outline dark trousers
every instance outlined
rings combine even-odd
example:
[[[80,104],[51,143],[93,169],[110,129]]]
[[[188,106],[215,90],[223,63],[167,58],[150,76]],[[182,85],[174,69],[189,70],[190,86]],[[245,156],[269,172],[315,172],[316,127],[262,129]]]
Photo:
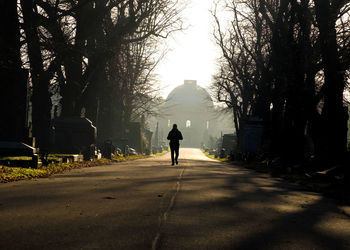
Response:
[[[177,162],[179,154],[179,145],[170,145],[171,153],[171,158],[173,165],[175,161]],[[174,157],[174,153],[175,155],[175,160]]]

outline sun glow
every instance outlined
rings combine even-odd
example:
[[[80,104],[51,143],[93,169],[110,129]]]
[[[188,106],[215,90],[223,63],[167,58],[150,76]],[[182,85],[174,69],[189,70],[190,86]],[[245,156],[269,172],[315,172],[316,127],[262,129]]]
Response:
[[[184,26],[187,27],[183,32],[179,32],[173,35],[167,42],[168,46],[170,50],[159,64],[156,73],[159,79],[161,88],[161,96],[166,97],[169,93],[169,92],[177,86],[182,84],[185,79],[190,79],[197,80],[199,85],[203,87],[208,87],[211,81],[211,77],[215,73],[216,65],[216,60],[219,56],[219,52],[214,43],[212,34],[213,30],[212,17],[210,12],[213,2],[212,0],[192,0],[188,7],[184,10]]]

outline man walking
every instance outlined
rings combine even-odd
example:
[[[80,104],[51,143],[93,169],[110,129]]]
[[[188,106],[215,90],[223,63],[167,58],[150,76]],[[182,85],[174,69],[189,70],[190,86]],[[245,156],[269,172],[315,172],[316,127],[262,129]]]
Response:
[[[183,140],[183,137],[181,133],[177,128],[177,124],[173,124],[173,128],[169,133],[167,139],[170,140],[170,144],[171,154],[172,165],[174,165],[174,163],[178,164],[179,149],[180,143],[179,145],[179,140]],[[174,152],[175,154],[175,160],[174,157]]]

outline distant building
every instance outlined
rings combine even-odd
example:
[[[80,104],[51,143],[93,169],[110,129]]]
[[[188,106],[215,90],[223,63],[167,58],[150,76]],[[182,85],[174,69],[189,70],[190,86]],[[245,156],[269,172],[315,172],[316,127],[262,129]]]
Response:
[[[208,145],[211,136],[217,138],[223,133],[233,133],[233,123],[232,116],[226,117],[216,111],[211,97],[205,89],[197,85],[197,81],[193,80],[185,80],[183,85],[176,87],[168,96],[162,108],[162,117],[159,121],[159,130],[163,140],[164,141],[173,124],[177,124],[183,135],[184,139],[180,144],[184,147],[199,147],[204,144]]]

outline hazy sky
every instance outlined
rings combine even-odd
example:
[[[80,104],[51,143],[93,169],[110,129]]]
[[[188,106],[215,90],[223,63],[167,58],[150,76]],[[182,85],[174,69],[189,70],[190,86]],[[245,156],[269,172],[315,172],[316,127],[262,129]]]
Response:
[[[206,87],[210,84],[211,78],[215,71],[215,60],[219,54],[217,49],[214,44],[212,36],[212,18],[209,11],[214,1],[212,0],[191,0],[183,14],[185,18],[185,22],[184,26],[189,26],[185,31],[176,33],[173,37],[168,39],[167,43],[170,50],[160,63],[156,71],[159,76],[161,91],[161,96],[166,97],[172,89],[179,85],[183,84],[183,80],[197,80],[199,86]]]

